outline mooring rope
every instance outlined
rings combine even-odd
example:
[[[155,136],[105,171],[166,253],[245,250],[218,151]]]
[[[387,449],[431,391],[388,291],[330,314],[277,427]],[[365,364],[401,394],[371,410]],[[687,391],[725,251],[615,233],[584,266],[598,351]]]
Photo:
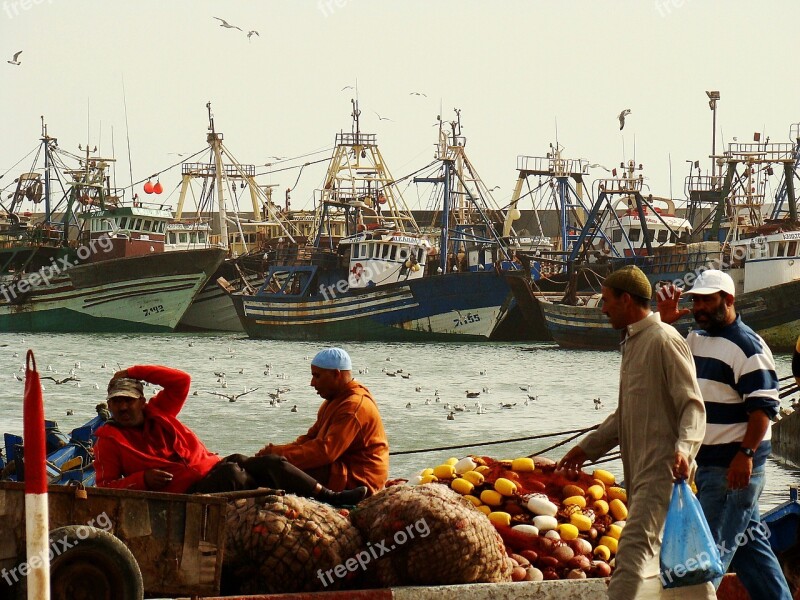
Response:
[[[475,442],[467,444],[445,446],[430,448],[390,452],[391,456],[414,454],[428,452],[485,446],[540,439],[564,435],[574,434],[572,439],[597,428],[600,425],[594,425],[587,428],[571,430],[560,432],[542,434],[530,436],[485,442]]]

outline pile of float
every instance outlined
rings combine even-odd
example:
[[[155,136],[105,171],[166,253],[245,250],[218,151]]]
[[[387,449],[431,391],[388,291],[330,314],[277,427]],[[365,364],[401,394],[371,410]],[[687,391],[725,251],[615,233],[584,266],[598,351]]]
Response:
[[[554,462],[544,458],[520,458],[513,460],[494,460],[487,457],[468,456],[460,460],[453,458],[438,466],[426,469],[419,474],[417,484],[444,484],[461,495],[489,519],[503,539],[512,569],[512,580],[517,581],[535,581],[566,578],[607,577],[613,570],[618,541],[627,517],[627,495],[625,489],[617,486],[614,475],[607,471],[598,469],[592,473],[556,471]]]
[[[607,577],[612,572],[617,545],[627,514],[625,489],[616,486],[613,474],[599,469],[589,474],[557,472],[549,459],[496,460],[472,456],[426,469],[409,485],[394,485],[378,492],[350,511],[334,509],[317,501],[276,492],[235,501],[228,512],[223,587],[225,593],[275,593],[413,585],[437,585],[598,577]]]

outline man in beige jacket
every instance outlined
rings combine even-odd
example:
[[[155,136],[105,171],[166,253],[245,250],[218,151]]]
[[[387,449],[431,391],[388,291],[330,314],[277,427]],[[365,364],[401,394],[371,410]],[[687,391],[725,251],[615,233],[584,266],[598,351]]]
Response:
[[[697,383],[693,358],[683,337],[672,327],[661,322],[659,315],[650,310],[651,285],[642,271],[633,265],[616,271],[606,278],[602,289],[603,311],[615,329],[625,330],[622,351],[618,408],[595,431],[584,438],[562,458],[558,467],[578,470],[587,460],[595,460],[619,444],[621,452],[629,512],[619,543],[614,572],[607,591],[611,600],[649,599],[675,596],[685,600],[697,598],[715,599],[713,586],[709,584],[662,591],[659,570],[661,539],[674,478],[688,478],[694,458],[703,439],[705,428],[705,409]]]

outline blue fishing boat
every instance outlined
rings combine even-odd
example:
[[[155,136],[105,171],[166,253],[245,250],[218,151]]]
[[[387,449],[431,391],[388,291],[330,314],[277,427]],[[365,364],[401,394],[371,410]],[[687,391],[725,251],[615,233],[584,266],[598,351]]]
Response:
[[[47,454],[46,469],[49,484],[54,485],[80,484],[88,486],[95,486],[94,459],[92,449],[95,440],[94,435],[97,429],[111,417],[105,405],[101,404],[97,406],[98,414],[83,425],[74,429],[67,436],[59,430],[57,422],[45,419],[46,449]],[[23,437],[10,433],[4,433],[5,461],[0,452],[0,468],[2,468],[2,479],[10,481],[25,481]]]
[[[693,245],[668,247],[663,255],[655,254],[643,268],[653,281],[677,282],[687,288],[701,270],[714,268],[728,271],[736,285],[736,307],[745,322],[761,335],[774,352],[791,352],[800,333],[800,307],[796,300],[800,291],[800,241],[794,185],[800,153],[800,146],[782,143],[760,144],[735,143],[722,155],[728,171],[716,189],[717,207],[710,217],[713,225],[699,233],[707,237],[722,237],[725,244],[712,240],[697,243],[701,250],[698,256],[707,255],[699,264],[686,249]],[[563,347],[585,349],[616,349],[620,336],[606,323],[596,295],[574,305],[556,303],[541,299],[539,305],[553,339]],[[784,173],[783,195],[787,205],[786,213],[766,220],[762,214],[768,177],[776,164]],[[685,334],[693,323],[688,316],[675,324]],[[665,261],[661,269],[653,269],[659,256]],[[586,227],[580,238],[591,237],[591,231]],[[708,252],[706,246],[719,246],[719,252]],[[690,191],[701,183],[689,179]]]
[[[458,137],[440,147],[441,172],[436,178],[417,178],[417,182],[431,182],[443,184],[440,231],[435,234],[422,232],[405,204],[378,148],[376,136],[360,132],[358,103],[353,101],[353,131],[337,133],[335,148],[319,198],[313,244],[276,249],[266,280],[256,291],[231,291],[231,297],[244,329],[250,337],[293,340],[450,340],[467,341],[488,339],[513,304],[512,293],[496,267],[510,260],[484,207],[473,194],[464,194],[476,207],[474,212],[482,216],[480,221],[466,222],[455,217],[453,191],[465,183],[456,169]],[[346,235],[340,238],[332,234],[330,222],[346,222]]]

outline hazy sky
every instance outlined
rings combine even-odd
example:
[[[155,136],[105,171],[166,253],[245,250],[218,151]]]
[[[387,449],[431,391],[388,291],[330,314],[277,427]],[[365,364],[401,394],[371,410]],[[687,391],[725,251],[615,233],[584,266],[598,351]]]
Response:
[[[204,149],[209,99],[227,146],[241,162],[262,165],[273,155],[293,157],[332,147],[336,132],[349,131],[352,90],[341,89],[358,81],[363,131],[376,133],[386,162],[396,179],[431,161],[436,140],[435,115],[453,118],[453,107],[460,107],[467,151],[489,187],[500,186],[495,199],[504,204],[512,194],[517,155],[544,155],[557,133],[566,155],[613,167],[631,157],[641,164],[653,195],[670,194],[669,159],[671,155],[673,196],[680,198],[688,159],[709,163],[713,117],[704,91],[719,90],[717,150],[736,135],[741,143],[762,130],[773,141],[789,141],[790,124],[800,121],[800,79],[793,70],[800,3],[794,0],[755,3],[736,0],[544,1],[233,0],[229,1],[0,0],[1,76],[0,173],[4,174],[37,144],[42,114],[61,147],[74,151],[88,140],[111,156],[113,130],[118,185],[129,184],[123,92],[125,82],[133,180],[139,180],[180,160],[174,153],[190,153]],[[292,196],[292,208],[311,207],[312,190],[320,185],[324,171],[306,167]],[[295,184],[297,168],[258,178],[284,189]],[[179,169],[161,175],[165,199],[180,183]],[[0,179],[0,190],[29,165],[27,160]],[[632,110],[621,133],[616,115],[626,107]],[[415,208],[418,193],[412,185],[403,196]],[[245,30],[225,29],[213,17],[221,17]],[[324,157],[326,152],[281,165],[289,166]],[[19,67],[5,62],[22,49]],[[249,41],[244,32],[258,30]]]

